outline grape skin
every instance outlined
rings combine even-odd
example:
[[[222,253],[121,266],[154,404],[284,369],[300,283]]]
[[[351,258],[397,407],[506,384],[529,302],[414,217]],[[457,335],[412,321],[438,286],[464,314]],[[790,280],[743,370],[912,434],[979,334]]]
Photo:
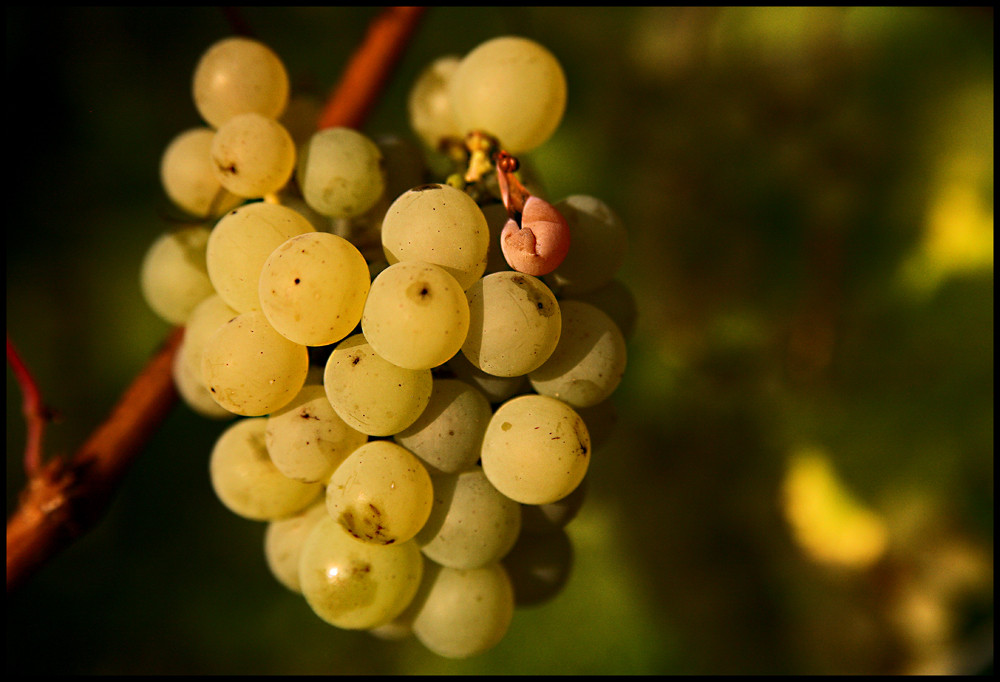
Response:
[[[396,366],[377,354],[362,334],[355,334],[341,341],[331,354],[325,367],[323,382],[331,405],[345,422],[360,432],[373,436],[390,436],[410,426],[421,414],[429,401],[432,389],[431,370],[410,370]]]
[[[305,484],[285,477],[272,463],[265,445],[266,418],[257,417],[236,421],[224,431],[214,445],[210,460],[210,477],[213,489],[222,503],[235,514],[251,520],[268,521],[288,516],[301,510],[319,497],[323,490],[321,483]]]
[[[295,166],[295,147],[291,136],[285,128],[275,120],[252,112],[234,116],[218,129],[213,139],[211,150],[214,173],[220,184],[235,195],[246,198],[256,198],[275,193],[283,187],[290,179]]]
[[[555,397],[577,408],[591,407],[609,398],[621,381],[626,365],[626,346],[624,338],[614,321],[598,308],[582,301],[565,300],[561,301],[562,329],[558,344],[547,361],[528,375],[531,385],[540,394]]]
[[[140,283],[142,293],[149,307],[162,319],[172,324],[183,325],[199,303],[214,293],[207,271],[206,252],[210,231],[202,226],[193,226],[162,234],[148,249],[141,266]]]
[[[507,632],[513,617],[514,607],[513,587],[504,567],[496,562],[483,567],[465,570],[438,566],[429,562],[426,578],[419,595],[420,607],[413,621],[413,633],[422,644],[440,656],[457,659],[467,658],[485,652],[497,644]]]
[[[479,129],[498,138],[502,147],[513,154],[531,151],[549,139],[558,126],[565,110],[567,94],[566,79],[561,66],[549,50],[535,42],[521,37],[503,36],[482,43],[465,56],[451,79],[450,91],[455,118],[463,134]]]
[[[467,383],[457,379],[438,378],[433,380],[432,391],[428,404],[422,413],[412,425],[394,435],[395,441],[412,452],[423,461],[431,474],[458,473],[474,466],[478,458],[484,432],[492,414],[490,404],[482,392]]]
[[[454,118],[449,92],[450,81],[461,61],[457,56],[450,55],[438,58],[426,67],[417,77],[410,91],[407,101],[408,116],[411,126],[418,136],[430,149],[438,150],[443,140],[449,137],[459,138],[463,136]]]
[[[221,215],[242,203],[243,199],[224,189],[215,174],[211,158],[211,147],[216,131],[207,127],[197,127],[182,132],[169,143],[161,159],[160,172],[161,182],[168,197],[179,208],[196,217],[203,218]]]
[[[561,317],[559,304],[551,290],[539,279],[515,271],[504,271],[491,274],[478,281],[467,291],[470,313],[469,333],[461,350],[471,363],[483,371],[497,376],[514,377],[527,374],[542,365],[555,350],[561,331]]]
[[[442,267],[458,281],[462,290],[466,290],[481,277],[486,267],[489,244],[489,228],[482,210],[468,194],[451,186],[432,183],[413,188],[399,196],[389,207],[382,224],[382,246],[389,265],[404,261],[421,261]]]
[[[469,326],[469,304],[464,292],[458,282],[445,270],[432,264],[415,261],[406,261],[391,265],[377,276],[371,286],[361,321],[365,337],[379,355],[398,366],[416,370],[433,368],[446,362],[459,351],[466,338]]]
[[[305,383],[309,361],[306,347],[292,342],[276,332],[260,311],[248,311],[231,320],[217,330],[204,344],[202,359],[202,377],[213,399],[229,411],[246,416],[261,416],[280,409],[294,398]]]
[[[196,377],[199,383],[205,388],[201,373],[202,367],[201,360],[205,343],[219,327],[240,314],[228,305],[216,294],[212,294],[199,303],[192,312],[187,321],[184,334],[185,356],[188,367],[188,373]]]
[[[298,212],[284,206],[261,202],[236,208],[217,222],[209,238],[206,253],[208,275],[216,292],[230,307],[239,312],[260,309],[259,286],[260,273],[267,259],[276,248],[293,236],[316,231],[312,224]]]
[[[269,47],[258,41],[242,37],[232,37],[215,42],[200,58],[193,75],[193,99],[198,112],[209,125],[217,129],[234,116],[242,113],[255,112],[275,119],[280,117],[288,104],[290,85],[288,74],[282,61]]]
[[[264,552],[268,568],[277,580],[291,591],[301,594],[301,588],[299,580],[299,561],[305,540],[321,519],[327,516],[324,500],[320,499],[303,510],[291,516],[274,520],[269,523],[265,533]]]
[[[355,450],[367,441],[368,437],[347,425],[336,413],[329,401],[324,387],[319,383],[311,383],[307,378],[307,383],[290,403],[269,415],[266,431],[266,442],[272,461],[283,474],[291,478],[305,482],[326,482],[337,467]]]
[[[500,493],[489,481],[479,467],[456,475],[438,476],[434,478],[434,506],[427,522],[415,538],[425,556],[442,565],[462,569],[478,568],[500,560],[511,550],[520,533],[522,513],[521,505]]]
[[[321,214],[335,218],[351,218],[359,216],[375,205],[385,192],[385,182],[382,153],[376,144],[366,136],[352,129],[336,127],[319,131],[312,136],[299,155],[296,176],[304,198],[308,205]]]
[[[377,439],[359,447],[338,466],[328,484],[326,501],[329,514],[353,536],[361,541],[377,545],[388,545],[405,542],[415,536],[427,521],[433,505],[432,482],[426,470],[417,458],[403,447],[391,441]]]
[[[422,555],[413,541],[383,546],[363,542],[353,537],[338,523],[327,515],[320,519],[303,545],[299,565],[299,584],[308,604],[319,617],[332,625],[346,629],[369,629],[383,625],[393,620],[410,604],[420,585],[424,567]]]
[[[504,495],[524,504],[548,504],[566,497],[581,483],[587,471],[591,455],[590,437],[582,418],[570,407],[557,399],[541,395],[525,395],[511,399],[498,408],[491,419],[484,438],[481,454],[483,470],[490,482]]]
[[[258,294],[262,310],[276,330],[287,338],[302,345],[319,346],[336,343],[351,333],[361,319],[370,288],[369,270],[364,258],[354,245],[341,237],[323,232],[309,232],[291,238],[280,245],[269,255],[262,268],[258,284]]]
[[[200,373],[195,373],[188,358],[189,352],[189,344],[186,338],[182,341],[172,362],[171,368],[172,378],[181,398],[193,411],[206,418],[222,420],[232,418],[234,414],[220,405],[213,399],[202,381]]]

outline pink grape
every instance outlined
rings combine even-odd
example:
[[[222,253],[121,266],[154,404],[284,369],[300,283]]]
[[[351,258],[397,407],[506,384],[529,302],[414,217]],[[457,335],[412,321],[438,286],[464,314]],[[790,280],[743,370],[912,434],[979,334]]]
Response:
[[[563,261],[567,254],[570,244],[570,234],[567,221],[551,204],[535,196],[529,196],[525,202],[520,225],[514,219],[508,220],[501,233],[501,248],[507,262],[514,270],[537,277],[545,275],[556,269]]]

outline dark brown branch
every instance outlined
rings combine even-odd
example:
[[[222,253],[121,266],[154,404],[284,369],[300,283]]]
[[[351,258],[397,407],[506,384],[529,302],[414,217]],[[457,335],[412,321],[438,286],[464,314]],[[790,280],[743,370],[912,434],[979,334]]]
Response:
[[[176,402],[177,392],[172,380],[171,366],[183,335],[183,329],[175,328],[160,349],[127,389],[109,416],[70,459],[54,458],[35,472],[28,471],[29,480],[7,525],[7,593],[21,584],[54,555],[94,526],[107,508],[113,494],[131,463]],[[423,8],[387,8],[378,15],[351,60],[339,86],[332,90],[319,127],[345,126],[359,127],[376,101],[410,38],[422,13]]]

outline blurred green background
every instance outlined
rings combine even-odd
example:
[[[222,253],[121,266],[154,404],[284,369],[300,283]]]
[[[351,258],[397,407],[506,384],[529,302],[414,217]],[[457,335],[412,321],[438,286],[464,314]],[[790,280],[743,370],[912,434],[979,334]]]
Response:
[[[215,501],[207,476],[208,453],[222,427],[178,405],[138,459],[103,523],[7,598],[7,673],[146,674],[446,673],[633,674],[989,672],[993,664],[993,14],[991,9],[819,8],[435,8],[429,11],[365,132],[407,134],[406,93],[418,71],[438,55],[463,53],[491,36],[517,33],[543,42],[562,60],[569,82],[568,112],[554,137],[531,156],[554,200],[575,192],[601,197],[621,215],[630,235],[629,255],[621,275],[640,309],[625,378],[615,396],[618,430],[593,456],[586,505],[568,529],[575,563],[565,588],[544,604],[518,610],[508,635],[493,651],[465,661],[441,660],[414,641],[390,642],[328,626],[269,575],[262,553],[263,525],[238,519]],[[6,220],[7,329],[62,421],[47,430],[48,452],[71,452],[105,413],[169,330],[140,298],[137,273],[146,248],[170,223],[157,172],[161,152],[173,135],[199,123],[190,95],[190,76],[201,51],[233,29],[219,8],[6,8],[10,191]],[[239,10],[249,27],[284,58],[297,90],[327,91],[363,34],[373,8],[260,8]],[[7,369],[7,513],[23,483],[21,394]]]

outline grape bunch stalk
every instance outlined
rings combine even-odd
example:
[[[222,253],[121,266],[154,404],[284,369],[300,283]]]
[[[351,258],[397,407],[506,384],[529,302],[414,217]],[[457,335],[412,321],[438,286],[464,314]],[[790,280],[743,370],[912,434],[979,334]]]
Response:
[[[352,127],[316,125],[321,113],[308,99],[292,94],[285,65],[270,47],[252,38],[230,37],[207,48],[193,71],[193,102],[204,124],[177,134],[161,157],[164,193],[191,220],[154,240],[141,266],[141,287],[148,305],[161,318],[186,330],[172,367],[177,392],[192,409],[210,419],[229,420],[209,456],[210,483],[223,506],[241,517],[266,524],[264,553],[276,580],[303,597],[319,618],[341,629],[367,630],[386,640],[412,636],[443,657],[466,658],[495,647],[510,627],[516,606],[542,602],[560,589],[569,568],[541,587],[534,569],[550,549],[569,546],[564,531],[583,503],[588,468],[613,416],[612,394],[623,378],[635,307],[629,290],[615,277],[625,257],[626,233],[614,211],[596,197],[576,194],[551,203],[525,157],[557,130],[566,106],[566,78],[554,54],[524,36],[503,36],[486,41],[464,56],[442,56],[422,70],[409,94],[408,113],[417,142],[396,136],[370,137]]]

